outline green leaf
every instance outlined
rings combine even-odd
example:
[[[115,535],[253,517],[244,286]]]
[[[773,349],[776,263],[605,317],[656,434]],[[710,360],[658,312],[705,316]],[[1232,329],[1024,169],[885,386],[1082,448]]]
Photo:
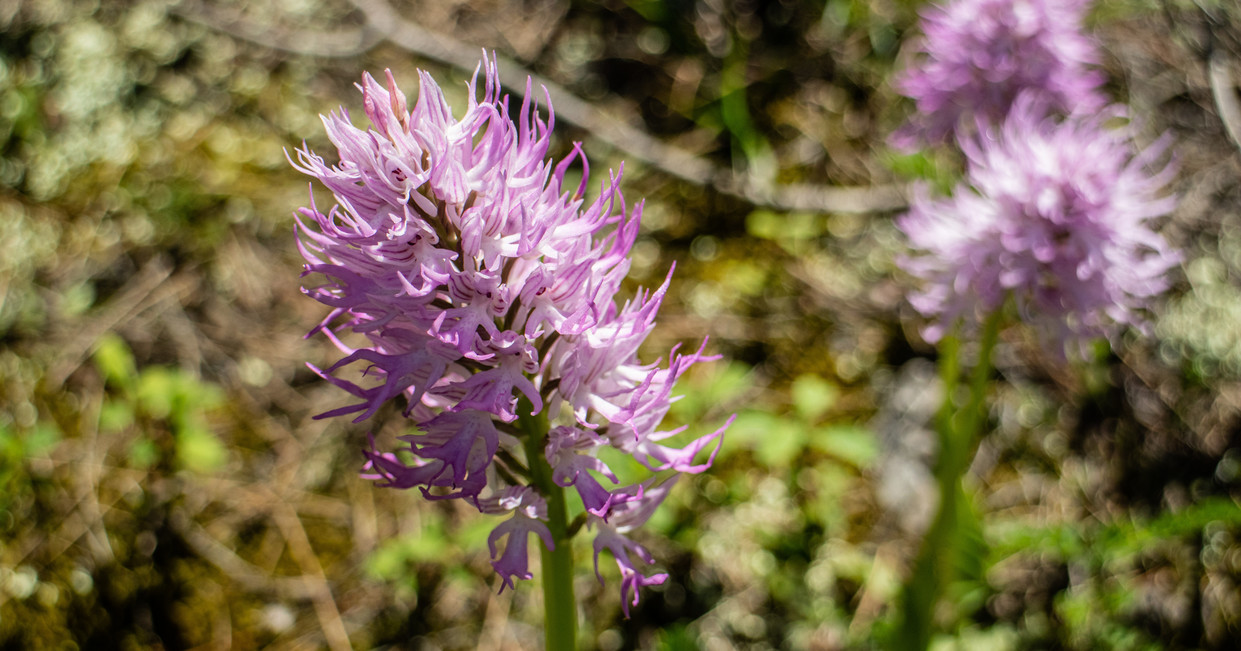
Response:
[[[848,527],[847,514],[840,497],[848,491],[857,480],[856,473],[833,459],[824,459],[818,461],[814,466],[803,471],[809,473],[813,481],[813,490],[808,494],[811,498],[805,509],[805,514],[808,519],[821,525],[828,532],[837,532],[843,536]]]
[[[25,442],[25,448],[27,456],[44,456],[54,450],[62,439],[61,430],[53,423],[42,421],[36,423],[27,436]]]
[[[725,288],[735,291],[742,296],[758,296],[767,288],[768,271],[753,260],[744,259],[724,262],[723,283]]]
[[[761,239],[774,240],[780,235],[783,222],[782,216],[771,211],[759,209],[752,212],[747,216],[746,223],[747,234]]]
[[[878,455],[878,443],[872,431],[855,425],[838,425],[817,429],[811,437],[811,446],[858,469],[864,469],[870,465]]]
[[[480,517],[478,518],[470,518],[454,533],[453,538],[460,549],[479,549],[486,545],[488,537],[497,524],[493,517]]]
[[[130,465],[137,469],[143,469],[148,468],[158,462],[160,456],[160,450],[153,440],[144,436],[133,441],[129,447],[128,453]]]
[[[979,516],[972,499],[962,490],[957,490],[954,498],[958,500],[957,515],[957,525],[951,534],[949,546],[956,550],[956,564],[957,576],[964,581],[979,584],[984,583],[989,551]]]
[[[210,431],[204,428],[191,427],[178,432],[176,439],[176,460],[180,466],[194,472],[203,473],[209,473],[217,470],[224,465],[228,457],[227,450],[220,440]]]
[[[613,473],[618,479],[619,485],[628,485],[642,481],[650,477],[651,472],[631,455],[610,447],[604,447],[598,450],[598,457]],[[595,478],[600,480],[604,486],[611,486],[611,481],[596,474]]]
[[[132,353],[127,345],[118,335],[109,332],[103,335],[98,342],[94,356],[94,360],[96,367],[104,377],[106,383],[114,385],[128,395],[133,392],[137,375],[137,371]]]
[[[64,318],[76,318],[85,313],[91,306],[95,299],[95,290],[93,284],[89,282],[83,282],[68,289],[63,293],[60,308]]]
[[[632,9],[638,13],[649,23],[656,24],[666,19],[667,10],[664,3],[658,0],[626,0],[626,4]],[[575,186],[565,183],[562,187],[573,187]]]
[[[440,526],[425,527],[418,535],[407,537],[405,551],[409,560],[415,562],[434,562],[444,560],[448,554],[450,543]]]
[[[698,421],[712,408],[721,408],[726,414],[734,410],[728,407],[735,402],[753,383],[751,367],[733,361],[732,363],[719,363],[703,366],[695,366],[683,380],[685,389],[680,399],[673,403],[670,411],[672,416],[681,423],[692,423]],[[678,384],[679,390],[684,385]]]
[[[748,233],[754,237],[774,241],[791,253],[799,253],[807,242],[824,234],[827,221],[823,214],[794,212],[786,214],[777,213],[766,210],[756,210],[748,214],[746,224]]]
[[[831,383],[820,376],[813,374],[804,374],[797,377],[791,385],[790,390],[794,408],[804,421],[811,422],[817,420],[833,406],[839,395],[839,390]]]
[[[696,636],[683,624],[676,624],[659,632],[656,643],[656,650],[661,651],[696,651],[700,648]]]
[[[100,429],[106,432],[114,432],[121,431],[131,426],[134,421],[134,413],[132,405],[125,401],[115,401],[109,400],[104,402],[100,409],[99,422]]]
[[[389,582],[416,590],[418,585],[416,573],[411,566],[411,559],[409,545],[410,538],[399,538],[384,541],[367,559],[364,566],[364,573],[373,580]]]
[[[428,517],[423,526],[417,533],[387,540],[366,560],[365,572],[373,579],[400,583],[414,581],[415,574],[410,566],[419,563],[441,563],[450,559],[453,547],[445,534],[442,523],[437,519]]]
[[[167,419],[171,414],[174,402],[178,396],[177,385],[177,379],[169,369],[161,367],[146,368],[138,380],[137,395],[138,403],[145,414],[157,419]]]
[[[938,174],[937,166],[935,162],[927,151],[919,151],[909,154],[893,153],[886,161],[890,169],[898,175],[909,178],[927,180],[935,179]]]
[[[769,431],[767,435],[761,438],[755,452],[759,463],[770,468],[784,468],[791,467],[794,459],[804,451],[807,441],[807,432],[799,423],[795,423],[785,419],[776,422],[779,426]]]
[[[771,468],[788,466],[792,459],[806,446],[806,431],[800,422],[793,419],[758,410],[747,410],[739,414],[736,420],[726,433],[721,457],[740,449],[750,449],[761,464]]]
[[[0,460],[8,462],[16,462],[23,456],[23,447],[22,443],[13,430],[0,423]]]

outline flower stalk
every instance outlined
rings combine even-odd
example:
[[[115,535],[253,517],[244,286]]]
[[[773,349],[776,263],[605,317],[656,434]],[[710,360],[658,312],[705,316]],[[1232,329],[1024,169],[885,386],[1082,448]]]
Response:
[[[573,581],[572,537],[568,527],[567,507],[564,489],[554,483],[552,468],[543,453],[546,445],[548,422],[544,414],[528,415],[528,403],[523,400],[518,424],[523,434],[532,483],[547,502],[547,526],[552,536],[553,548],[540,547],[543,574],[542,581],[544,594],[545,648],[549,651],[571,651],[576,648],[577,617]]]
[[[970,499],[963,486],[962,481],[979,443],[985,418],[985,396],[992,367],[991,358],[997,341],[1003,310],[996,309],[985,321],[976,363],[971,373],[966,404],[957,410],[954,402],[961,374],[960,341],[956,335],[947,336],[941,341],[940,374],[945,393],[937,421],[939,452],[935,473],[940,499],[938,511],[925,537],[912,574],[902,595],[903,617],[893,649],[916,651],[928,648],[934,629],[934,610],[940,598],[957,576],[955,564],[960,546],[956,539],[962,530],[962,517],[971,509]]]

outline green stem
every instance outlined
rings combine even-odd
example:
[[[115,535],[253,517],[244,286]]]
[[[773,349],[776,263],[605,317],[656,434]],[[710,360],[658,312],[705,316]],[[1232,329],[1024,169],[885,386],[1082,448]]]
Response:
[[[545,648],[549,651],[574,651],[576,647],[577,616],[573,585],[573,566],[571,537],[568,527],[567,508],[564,489],[553,482],[551,468],[544,454],[549,428],[545,414],[529,415],[531,405],[523,398],[519,405],[519,427],[522,431],[532,485],[546,498],[548,513],[548,526],[554,542],[554,551],[540,545],[542,563],[545,617]]]
[[[928,648],[934,628],[934,609],[940,597],[955,576],[954,555],[956,548],[953,538],[959,528],[962,508],[968,508],[967,497],[962,486],[962,479],[974,454],[985,417],[985,395],[992,368],[991,360],[1002,318],[1002,309],[997,309],[984,324],[978,359],[970,375],[969,396],[965,406],[957,411],[954,399],[960,376],[960,342],[955,336],[948,336],[941,342],[940,373],[946,396],[936,419],[940,448],[935,472],[940,498],[939,510],[925,537],[912,574],[902,593],[903,619],[896,635],[894,648],[904,651],[919,651]]]
[[[972,458],[986,414],[985,401],[986,390],[992,369],[992,356],[998,337],[1003,311],[1002,307],[996,309],[985,321],[980,345],[979,356],[971,377],[969,400],[964,412],[958,440],[962,444],[966,463]],[[958,472],[963,473],[966,468],[962,467]]]
[[[939,372],[941,383],[945,392],[940,408],[936,416],[936,426],[939,433],[947,432],[952,426],[952,420],[956,412],[954,394],[960,378],[960,341],[955,331],[941,339],[939,347]]]

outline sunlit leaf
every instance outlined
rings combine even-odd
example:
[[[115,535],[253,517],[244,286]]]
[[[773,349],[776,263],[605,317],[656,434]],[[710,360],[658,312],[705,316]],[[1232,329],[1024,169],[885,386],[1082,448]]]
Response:
[[[40,421],[27,434],[25,442],[26,454],[30,456],[45,456],[54,450],[63,438],[61,431],[53,422]]]
[[[137,395],[138,402],[144,412],[151,417],[158,419],[169,418],[178,395],[177,379],[170,370],[162,367],[145,368],[138,380]]]
[[[813,374],[804,374],[797,377],[793,382],[790,388],[794,408],[805,421],[815,421],[832,407],[839,395],[839,390],[832,384],[820,376]]]
[[[136,366],[131,352],[126,343],[118,335],[111,333],[107,333],[99,339],[94,356],[94,363],[104,377],[105,381],[119,388],[126,393],[132,393],[137,376]]]
[[[101,430],[107,432],[121,431],[131,426],[134,421],[133,407],[126,401],[105,401],[100,408],[99,421]]]
[[[879,447],[874,433],[865,428],[849,425],[840,425],[817,429],[810,438],[812,445],[817,449],[860,469],[868,467],[878,455]]]
[[[739,414],[737,419],[729,429],[725,437],[724,449],[720,455],[730,454],[741,449],[750,449],[760,463],[768,467],[787,467],[792,459],[803,449],[806,442],[806,432],[801,423],[793,419],[766,412],[754,410],[747,410]]]
[[[179,432],[176,438],[176,458],[179,465],[194,472],[203,473],[209,473],[219,469],[224,465],[228,457],[228,451],[216,435],[209,430],[196,428],[188,428]]]
[[[141,437],[133,441],[129,446],[128,453],[129,465],[138,469],[143,469],[148,468],[158,462],[160,457],[160,450],[153,440],[147,437]]]

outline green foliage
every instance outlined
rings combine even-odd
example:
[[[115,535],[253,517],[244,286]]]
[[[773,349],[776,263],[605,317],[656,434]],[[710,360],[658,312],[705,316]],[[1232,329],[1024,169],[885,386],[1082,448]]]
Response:
[[[627,0],[626,4],[631,8],[640,14],[650,23],[658,23],[666,19],[667,12],[666,11],[665,3],[659,0]]]
[[[366,559],[365,572],[372,580],[388,582],[413,592],[418,590],[417,564],[442,563],[458,556],[453,549],[460,543],[450,540],[444,529],[442,518],[433,517],[431,512],[425,520],[423,526],[416,534],[386,540]]]
[[[759,464],[770,469],[792,468],[794,460],[814,449],[857,471],[866,469],[876,456],[878,449],[873,433],[856,425],[820,422],[829,415],[840,394],[840,389],[819,375],[804,374],[794,379],[789,389],[791,410],[756,407],[742,407],[736,411],[737,418],[726,434],[720,457],[726,459],[745,450],[751,452]],[[737,404],[753,381],[753,372],[737,362],[700,374],[696,373],[686,380],[685,397],[673,405],[671,414],[678,422],[695,423],[709,422],[713,414]],[[622,468],[627,465],[622,455],[605,459],[610,463],[614,461]]]
[[[835,403],[839,396],[839,390],[825,379],[817,375],[804,374],[795,378],[790,388],[790,393],[794,408],[801,419],[808,421],[815,421],[826,413]]]
[[[701,479],[704,495],[715,513],[735,512],[741,529],[718,532],[681,528],[677,540],[711,557],[717,547],[739,573],[750,573],[771,594],[771,613],[752,616],[772,618],[767,627],[789,621],[788,639],[804,640],[813,633],[802,624],[834,622],[847,629],[849,604],[840,602],[838,589],[853,590],[873,582],[878,593],[891,589],[875,559],[843,540],[854,516],[843,497],[855,492],[879,453],[875,434],[838,413],[838,405],[845,390],[821,375],[807,373],[793,379],[788,389],[770,392],[780,402],[753,399],[758,372],[735,362],[696,369],[681,381],[686,399],[674,405],[672,414],[677,422],[701,422],[717,412],[735,409],[738,417],[728,431],[714,469]],[[660,638],[659,648],[701,648],[702,640],[674,626]],[[866,625],[852,629],[860,643],[870,632]]]
[[[129,463],[136,468],[146,468],[159,462],[170,446],[172,461],[176,467],[199,473],[210,473],[220,470],[228,461],[228,450],[210,427],[209,413],[223,403],[223,394],[217,386],[204,382],[178,368],[151,366],[138,371],[131,352],[122,339],[112,333],[102,337],[94,355],[95,366],[115,393],[108,396],[100,409],[101,430],[118,432],[138,428],[129,447]],[[171,434],[172,446],[160,443],[161,432]]]
[[[936,150],[924,149],[909,154],[890,151],[883,158],[886,165],[894,174],[909,181],[925,183],[934,194],[946,195],[951,193],[955,185],[961,181],[962,174],[960,162],[951,160],[951,153]]]
[[[25,482],[27,478],[23,468],[23,462],[26,457],[26,448],[23,438],[7,426],[0,425],[0,509],[7,509],[11,500],[26,490]]]
[[[29,427],[16,427],[0,423],[0,535],[4,528],[4,520],[14,516],[10,509],[16,510],[18,503],[27,498],[34,489],[33,483],[34,479],[30,476],[28,462],[32,459],[46,459],[52,455],[62,442],[64,436],[60,428],[54,421],[39,420]]]
[[[861,33],[865,34],[871,57],[889,64],[900,43],[900,31],[913,14],[909,9],[921,3],[903,1],[881,5],[855,0],[827,0],[824,5],[821,21],[829,33],[842,36],[849,33]]]
[[[811,446],[848,465],[861,470],[868,468],[875,461],[879,451],[874,433],[867,429],[854,425],[841,425],[817,428],[810,436]]]
[[[782,417],[778,414],[759,410],[748,410],[741,413],[730,429],[722,453],[726,458],[742,450],[751,450],[759,464],[767,468],[786,468],[790,466],[791,461],[802,453],[808,441],[808,432],[802,423]]]
[[[734,145],[734,159],[746,161],[751,174],[765,182],[774,180],[776,169],[775,155],[768,140],[756,127],[750,114],[746,90],[749,83],[747,76],[749,47],[747,41],[738,32],[734,32],[734,42],[721,74],[719,108],[719,116],[724,129],[731,135]]]
[[[687,379],[684,390],[677,390],[682,396],[671,405],[670,414],[680,422],[689,422],[713,411],[727,410],[731,405],[735,405],[753,385],[754,380],[751,368],[736,362],[721,361],[712,364],[706,373],[699,373],[696,368]]]
[[[695,636],[682,624],[660,630],[656,646],[657,651],[698,651],[699,645]]]
[[[1132,560],[1133,556],[1162,541],[1197,535],[1213,523],[1232,529],[1241,528],[1241,506],[1228,497],[1210,497],[1175,512],[1167,512],[1147,521],[1129,519],[1104,525],[1099,523],[1066,523],[1031,525],[1000,524],[989,529],[988,534],[993,540],[996,559],[1018,554],[1049,555],[1064,561],[1085,560],[1102,565],[1121,560]]]
[[[133,356],[123,339],[112,333],[106,333],[98,342],[94,355],[94,362],[104,379],[106,383],[119,389],[127,397],[132,397],[136,391],[136,383],[138,374]]]
[[[786,214],[778,213],[763,209],[759,209],[750,213],[746,219],[746,231],[753,237],[773,241],[790,254],[795,255],[808,253],[817,239],[826,233],[826,218],[819,214],[795,212]]]

